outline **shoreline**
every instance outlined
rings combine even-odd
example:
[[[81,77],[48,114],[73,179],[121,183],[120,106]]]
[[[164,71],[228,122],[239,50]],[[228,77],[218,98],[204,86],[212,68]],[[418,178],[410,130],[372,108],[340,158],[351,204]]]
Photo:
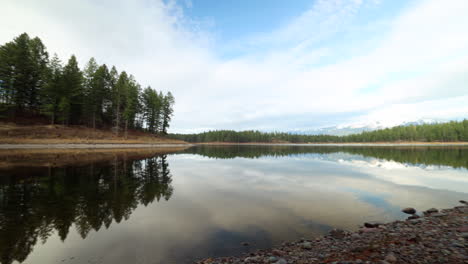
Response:
[[[130,148],[134,149],[143,148],[157,148],[180,147],[186,147],[193,146],[192,144],[178,143],[167,143],[153,144],[149,143],[145,144],[141,143],[142,144],[128,143],[129,144],[115,143],[92,144],[86,143],[81,144],[73,143],[61,143],[59,144],[0,144],[0,150],[25,149],[126,149]]]
[[[258,142],[248,143],[216,142],[198,143],[184,143],[180,142],[174,143],[135,143],[130,143],[0,143],[0,150],[19,149],[105,149],[128,148],[153,148],[189,146],[311,146],[309,147],[319,146],[362,147],[435,147],[433,146],[446,147],[454,146],[458,147],[463,146],[468,146],[468,142],[378,142],[356,143],[262,143]]]
[[[360,142],[338,143],[272,143],[252,142],[246,143],[224,142],[206,142],[202,143],[189,143],[195,145],[220,145],[254,145],[277,146],[468,146],[468,142],[366,142],[358,143]]]
[[[400,263],[450,263],[459,264],[468,263],[468,202],[460,201],[463,205],[448,209],[438,210],[434,208],[429,209],[421,215],[412,214],[407,220],[398,220],[384,224],[380,223],[364,223],[360,230],[355,232],[333,229],[325,236],[291,242],[287,242],[269,249],[246,253],[242,256],[210,258],[194,262],[198,264],[245,263],[263,263],[286,264],[290,263],[303,264],[316,263],[351,264],[366,263],[370,264],[375,263],[383,264]],[[404,211],[413,208],[405,208]]]

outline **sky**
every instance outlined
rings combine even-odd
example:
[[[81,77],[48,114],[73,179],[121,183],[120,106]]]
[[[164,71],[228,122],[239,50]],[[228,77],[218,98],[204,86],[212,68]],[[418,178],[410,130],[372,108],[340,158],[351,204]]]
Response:
[[[391,126],[422,119],[449,120],[468,118],[468,1],[464,0],[247,0],[228,1],[207,0],[16,0],[0,0],[0,45],[24,32],[40,37],[47,47],[50,54],[56,53],[64,62],[74,53],[82,66],[93,56],[98,61],[133,74],[142,86],[150,86],[159,91],[171,91],[176,98],[175,110],[170,132],[187,133],[218,129],[281,131],[303,131],[332,126],[360,126],[378,123],[384,126]]]

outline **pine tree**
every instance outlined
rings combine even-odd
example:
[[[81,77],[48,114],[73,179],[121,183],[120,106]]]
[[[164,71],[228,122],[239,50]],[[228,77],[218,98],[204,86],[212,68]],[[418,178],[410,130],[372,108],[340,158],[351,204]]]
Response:
[[[112,92],[112,98],[113,96],[112,102],[114,110],[114,131],[118,136],[121,124],[122,115],[122,111],[125,105],[125,98],[124,98],[127,88],[129,81],[127,73],[124,70],[119,76],[118,80],[113,91]]]
[[[163,97],[162,110],[162,132],[165,136],[167,133],[167,129],[169,128],[169,124],[171,120],[173,113],[173,106],[175,102],[173,95],[169,91],[166,96]]]
[[[46,75],[44,87],[41,92],[41,101],[42,103],[41,108],[41,112],[50,118],[52,125],[56,122],[60,103],[62,97],[67,96],[62,92],[64,92],[63,85],[63,80],[62,76],[63,72],[63,67],[60,60],[55,53],[54,56],[50,62],[48,66],[47,75]]]
[[[132,75],[130,75],[125,91],[124,90],[125,96],[124,94],[125,101],[123,113],[123,118],[125,121],[125,138],[127,138],[128,130],[128,126],[134,127],[134,121],[139,109],[139,101],[138,103],[139,95],[139,84],[137,83]]]
[[[98,69],[98,65],[93,57],[91,58],[86,65],[83,71],[83,75],[84,79],[83,84],[83,88],[85,99],[83,107],[84,113],[88,124],[90,123],[93,128],[96,129],[96,116],[101,103],[101,98],[99,98],[99,94],[97,80],[95,75]]]
[[[80,70],[75,56],[73,54],[64,68],[63,75],[63,83],[64,97],[68,100],[62,100],[62,104],[69,103],[69,106],[65,108],[69,109],[69,115],[68,120],[70,124],[78,124],[82,121],[83,104],[84,100],[83,81],[83,76]]]
[[[28,90],[28,105],[31,111],[39,110],[40,102],[39,96],[44,86],[46,81],[48,68],[49,58],[48,51],[47,53],[46,48],[42,42],[38,37],[36,37],[30,41],[31,65],[31,82],[30,86]]]

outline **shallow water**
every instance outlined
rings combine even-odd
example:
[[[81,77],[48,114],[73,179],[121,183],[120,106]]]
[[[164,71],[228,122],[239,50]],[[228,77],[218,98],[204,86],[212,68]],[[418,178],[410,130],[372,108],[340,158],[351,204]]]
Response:
[[[468,147],[346,147],[282,146],[201,146],[170,154],[136,159],[117,157],[111,160],[63,167],[45,166],[28,167],[8,166],[0,169],[0,263],[189,263],[196,259],[213,256],[235,255],[261,248],[271,247],[284,241],[321,235],[333,228],[356,230],[364,221],[389,221],[406,218],[400,211],[403,207],[413,207],[422,210],[432,207],[440,208],[453,207],[461,199],[468,199]]]

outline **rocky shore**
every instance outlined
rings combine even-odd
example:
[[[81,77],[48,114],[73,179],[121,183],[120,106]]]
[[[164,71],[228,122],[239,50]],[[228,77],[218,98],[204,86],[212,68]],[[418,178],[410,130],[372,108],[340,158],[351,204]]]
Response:
[[[373,263],[381,264],[404,263],[468,263],[468,202],[460,201],[462,205],[449,209],[438,210],[434,208],[429,209],[418,215],[414,208],[406,208],[401,211],[411,215],[404,221],[396,221],[384,224],[380,223],[364,223],[361,229],[355,233],[337,229],[332,230],[325,236],[313,239],[303,239],[296,242],[284,243],[279,247],[268,250],[261,250],[242,257],[229,257],[213,259],[206,259],[195,263],[198,264],[239,263],[265,263],[282,264],[331,263],[336,264]]]

